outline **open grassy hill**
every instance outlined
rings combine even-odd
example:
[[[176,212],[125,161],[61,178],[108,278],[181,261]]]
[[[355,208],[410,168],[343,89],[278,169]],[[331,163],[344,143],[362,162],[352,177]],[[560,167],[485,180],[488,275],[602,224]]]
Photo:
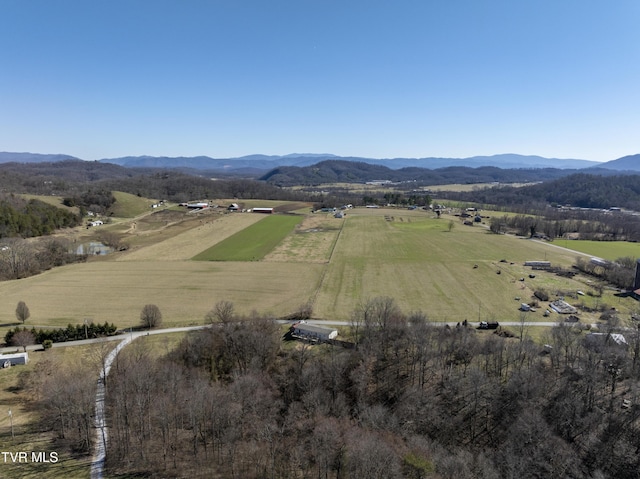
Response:
[[[152,205],[156,201],[137,196],[129,193],[114,191],[113,194],[117,201],[113,205],[110,212],[113,216],[121,218],[132,218],[149,211]]]

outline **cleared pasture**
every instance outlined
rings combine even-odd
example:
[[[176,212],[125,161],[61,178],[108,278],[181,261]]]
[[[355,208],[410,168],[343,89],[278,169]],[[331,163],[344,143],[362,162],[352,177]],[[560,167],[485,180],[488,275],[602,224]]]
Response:
[[[3,298],[3,306],[0,310],[0,325],[16,325],[15,308],[18,301],[25,301],[32,315],[25,325],[45,325],[63,327],[69,323],[82,324],[85,318],[101,323],[106,321],[115,323],[119,328],[138,325],[141,308],[146,304],[156,304],[162,312],[164,326],[202,324],[204,316],[218,300],[232,301],[239,313],[248,313],[253,310],[279,315],[291,313],[310,298],[317,288],[323,265],[305,264],[248,262],[136,261],[100,261],[65,266],[22,280],[0,283],[0,294]]]
[[[612,261],[624,257],[640,258],[640,243],[635,243],[619,241],[602,241],[576,240],[556,239],[552,244],[600,258]]]
[[[433,185],[429,185],[423,189],[436,192],[441,191],[456,191],[458,192],[473,191],[491,188],[498,186],[521,187],[528,186],[536,183],[503,183],[499,184],[493,183],[475,183],[471,184],[455,184]]]
[[[336,219],[329,215],[310,214],[261,261],[189,261],[191,257],[240,231],[247,236],[250,226],[261,220],[278,217],[253,214],[202,215],[187,221],[160,220],[166,215],[149,215],[131,235],[145,238],[129,250],[85,263],[60,267],[30,278],[0,283],[3,306],[0,310],[0,326],[16,325],[15,308],[18,301],[25,301],[32,312],[27,324],[65,327],[68,323],[81,324],[86,317],[96,322],[112,322],[121,327],[138,325],[141,308],[148,303],[159,305],[166,326],[201,324],[206,313],[220,300],[232,301],[241,314],[254,310],[279,316],[290,313],[309,300],[314,301],[314,317],[326,319],[346,320],[361,301],[377,296],[394,297],[405,312],[423,310],[433,321],[448,321],[490,319],[511,321],[519,319],[518,303],[530,301],[534,289],[544,288],[551,292],[591,291],[586,278],[566,279],[544,272],[535,272],[535,278],[528,278],[532,271],[522,264],[528,260],[549,260],[555,265],[571,266],[579,254],[536,241],[490,234],[484,226],[463,226],[456,217],[435,218],[431,212],[419,210],[358,208],[349,211],[345,219]],[[611,303],[622,312],[636,307],[606,291],[599,303]],[[543,320],[540,311],[529,318]],[[592,301],[587,297],[579,297],[578,301]],[[450,220],[456,221],[449,232]]]
[[[265,256],[264,261],[325,263],[329,261],[332,251],[345,219],[335,219],[332,214],[315,213],[306,217],[301,223],[297,225],[292,234],[288,235],[275,249]]]
[[[188,260],[201,252],[264,218],[262,215],[254,214],[202,214],[183,224],[168,225],[164,228],[161,224],[157,229],[149,229],[148,233],[144,231],[145,226],[141,224],[128,232],[127,241],[132,242],[134,247],[129,251],[114,256],[115,261],[175,261]]]
[[[72,212],[72,213],[76,214],[80,211],[78,207],[70,207],[63,204],[64,198],[59,196],[41,195],[25,194],[21,194],[17,195],[27,200],[35,199],[55,207]]]
[[[534,290],[543,286],[556,290],[569,290],[584,289],[585,285],[578,280],[561,279],[562,288],[552,285],[558,278],[550,273],[536,272],[534,280],[527,276],[533,272],[522,264],[528,260],[547,260],[556,265],[570,266],[576,261],[574,253],[529,240],[489,233],[486,228],[464,226],[458,223],[448,231],[449,218],[435,219],[423,217],[395,217],[392,221],[389,210],[371,210],[362,215],[358,209],[346,222],[335,249],[316,300],[314,311],[317,316],[329,319],[344,319],[364,300],[378,296],[394,297],[405,312],[422,310],[433,320],[442,321],[483,320],[489,318],[510,321],[519,319],[517,296],[528,302]]]
[[[111,213],[118,218],[132,218],[148,212],[151,210],[151,206],[155,201],[125,192],[114,191],[112,195],[116,198],[116,202],[111,206]]]
[[[303,216],[293,215],[265,215],[261,220],[227,238],[192,258],[197,261],[259,261],[272,250],[303,220]]]

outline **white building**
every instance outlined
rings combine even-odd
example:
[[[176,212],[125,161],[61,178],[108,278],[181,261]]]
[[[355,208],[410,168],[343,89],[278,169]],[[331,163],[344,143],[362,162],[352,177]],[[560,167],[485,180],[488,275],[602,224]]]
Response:
[[[325,341],[335,339],[339,332],[335,329],[309,324],[305,321],[301,321],[292,325],[291,330],[293,336],[313,341]]]
[[[25,352],[21,353],[6,354],[0,355],[0,367],[7,367],[17,365],[24,365],[28,363],[28,353]]]

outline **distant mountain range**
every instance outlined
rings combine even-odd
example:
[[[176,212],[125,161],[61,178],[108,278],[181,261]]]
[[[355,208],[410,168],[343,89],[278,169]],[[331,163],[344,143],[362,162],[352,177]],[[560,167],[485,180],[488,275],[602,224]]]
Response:
[[[331,154],[291,154],[282,156],[252,155],[235,158],[214,159],[206,156],[190,157],[152,157],[148,156],[105,159],[100,161],[107,162],[129,167],[135,167],[190,168],[200,170],[219,170],[226,171],[242,169],[250,169],[267,171],[278,167],[289,166],[305,167],[313,165],[325,160],[338,160],[354,162],[359,162],[396,169],[411,167],[433,169],[454,166],[476,167],[489,166],[508,169],[519,168],[546,168],[579,169],[602,165],[602,163],[576,159],[552,159],[535,156],[528,156],[513,154],[507,154],[491,156],[481,156],[466,158],[402,158],[380,159],[361,157],[344,157]]]
[[[49,154],[27,153],[0,152],[0,163],[7,163],[11,162],[22,163],[31,163],[54,162],[69,160],[77,160],[79,159],[70,155],[60,154]]]
[[[372,165],[384,166],[394,170],[408,167],[432,169],[451,167],[495,167],[503,169],[533,169],[548,168],[581,170],[591,168],[600,168],[621,171],[640,171],[640,154],[628,156],[604,163],[578,159],[562,159],[512,154],[504,154],[489,156],[478,156],[466,158],[403,158],[381,159],[358,157],[343,157],[331,154],[294,153],[280,156],[258,154],[234,158],[212,158],[207,156],[185,157],[131,156],[126,157],[103,159],[98,161],[127,167],[175,169],[186,169],[212,172],[216,171],[232,173],[245,171],[257,175],[281,167],[293,166],[302,167],[310,166],[326,160],[337,160],[366,163]],[[78,159],[70,155],[0,152],[0,163],[14,162],[26,163],[55,162]]]

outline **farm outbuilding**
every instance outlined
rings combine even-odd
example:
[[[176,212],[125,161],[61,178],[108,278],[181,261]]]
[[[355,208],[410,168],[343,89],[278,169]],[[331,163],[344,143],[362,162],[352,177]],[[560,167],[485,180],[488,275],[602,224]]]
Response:
[[[28,363],[28,353],[25,352],[21,353],[8,354],[0,355],[0,367],[6,367],[18,365],[24,365]]]
[[[577,309],[564,301],[565,300],[557,300],[550,303],[550,307],[555,311],[560,314],[577,314]]]
[[[335,329],[309,324],[305,321],[301,321],[291,326],[291,330],[292,336],[313,341],[325,341],[335,339],[339,332]]]
[[[273,208],[265,207],[254,207],[252,211],[255,213],[270,214],[271,214],[275,211],[274,210]]]
[[[526,266],[531,267],[535,269],[547,269],[551,267],[551,262],[547,261],[527,261],[523,264]]]
[[[204,209],[209,207],[209,203],[205,202],[198,202],[194,203],[188,203],[187,206],[188,209]]]

